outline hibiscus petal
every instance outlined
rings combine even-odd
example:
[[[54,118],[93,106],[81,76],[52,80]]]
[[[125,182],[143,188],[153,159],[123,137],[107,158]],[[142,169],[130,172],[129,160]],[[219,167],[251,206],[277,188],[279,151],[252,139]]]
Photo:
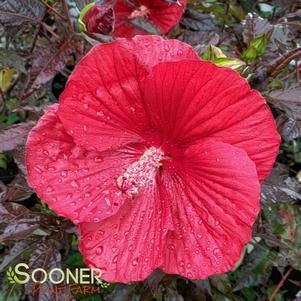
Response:
[[[165,1],[166,2],[159,0],[152,1],[154,0],[147,0],[147,1],[150,5],[150,17],[153,22],[160,28],[161,32],[165,34],[174,26],[178,23],[183,13],[186,4],[186,0],[181,0],[178,2],[182,5],[180,6],[176,3],[171,4]]]
[[[28,176],[28,183],[36,192],[39,197],[44,201],[57,213],[72,220],[75,224],[85,221],[92,221],[97,222],[102,219],[115,214],[120,207],[127,198],[126,195],[122,194],[116,183],[117,177],[124,173],[124,170],[141,156],[141,151],[139,154],[139,147],[135,147],[108,152],[102,152],[88,151],[75,145],[71,136],[66,133],[62,124],[57,115],[57,111],[58,105],[52,105],[31,132],[28,138],[26,146],[26,164]],[[144,148],[140,149],[143,153]]]
[[[168,204],[160,192],[157,182],[145,188],[137,198],[127,201],[117,214],[99,223],[81,223],[79,226],[81,237],[79,249],[83,256],[85,264],[92,268],[97,267],[103,271],[102,279],[111,282],[119,282],[142,281],[158,267],[162,264],[162,252],[165,247],[165,237],[168,231],[173,229]]]
[[[144,102],[142,96],[143,82],[146,74],[151,67],[161,61],[176,61],[183,58],[197,59],[196,55],[189,46],[176,40],[165,41],[158,37],[150,36],[148,37],[137,37],[131,41],[123,39],[112,43],[94,47],[89,53],[76,67],[69,79],[65,89],[60,97],[59,116],[67,131],[74,139],[76,144],[87,149],[100,151],[112,148],[116,148],[129,143],[142,142],[141,133],[145,131],[148,126],[148,117],[145,113]]]
[[[133,3],[138,9],[142,6],[146,8],[148,12],[145,17],[148,22],[151,22],[160,29],[160,31],[164,34],[168,33],[169,30],[178,23],[183,13],[184,8],[186,4],[186,1],[182,0],[179,1],[181,5],[180,7],[177,3],[169,3],[165,1],[159,0],[145,0],[141,1],[133,1]],[[125,37],[130,38],[136,35],[141,34],[146,34],[145,32],[138,29],[135,26],[128,23],[128,19],[132,16],[135,11],[135,9],[128,4],[122,0],[117,0],[114,8],[116,19],[115,29],[113,35],[113,36],[118,37]]]
[[[220,274],[231,269],[239,259],[243,245],[250,240],[252,227],[260,208],[259,201],[260,188],[255,165],[248,157],[245,151],[231,145],[209,139],[200,141],[196,145],[188,147],[181,162],[176,162],[174,172],[163,168],[162,177],[162,182],[170,201],[171,213],[174,227],[173,231],[168,232],[166,239],[166,248],[164,254],[164,263],[161,267],[166,273],[177,274],[194,279],[204,279],[213,274]]]
[[[146,79],[144,95],[145,102],[148,106],[148,114],[154,127],[166,137],[179,143],[184,146],[204,138],[209,137],[243,148],[256,164],[258,175],[261,180],[267,176],[275,160],[278,150],[280,140],[273,117],[265,101],[259,93],[251,90],[246,80],[229,68],[219,68],[209,62],[182,61],[180,62],[159,64],[153,68],[153,73]]]

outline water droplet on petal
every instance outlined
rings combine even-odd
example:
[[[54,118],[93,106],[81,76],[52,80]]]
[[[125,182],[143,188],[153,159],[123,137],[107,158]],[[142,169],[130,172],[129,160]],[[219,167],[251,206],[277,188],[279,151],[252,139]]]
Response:
[[[176,247],[172,244],[170,244],[169,247],[170,250],[174,250],[175,248]]]
[[[118,259],[118,255],[116,255],[113,259],[112,261],[114,265],[115,264],[116,264]]]
[[[213,248],[213,253],[216,257],[219,253],[219,249],[217,248],[216,248],[214,250]]]
[[[87,198],[91,197],[91,193],[90,192],[86,192],[88,193],[85,193],[84,197]]]
[[[43,172],[42,169],[36,166],[35,165],[34,170],[40,174]]]
[[[46,189],[46,192],[51,192],[55,189],[51,186],[48,186]]]
[[[85,110],[89,109],[88,108],[88,104],[87,103],[83,103],[85,104],[83,105]]]
[[[180,56],[184,55],[183,54],[183,51],[182,50],[178,50],[177,54]]]
[[[71,199],[72,195],[73,194],[69,193],[66,195],[66,200],[67,200]]]
[[[96,163],[100,163],[103,162],[103,157],[99,156],[96,156],[94,159],[94,160]]]
[[[104,116],[104,112],[100,111],[97,111],[96,114],[97,116],[102,117]]]
[[[87,129],[87,125],[84,125],[83,128],[83,129],[86,133]]]
[[[68,173],[69,172],[65,170],[61,172],[61,176],[63,177],[67,177]]]
[[[134,266],[137,266],[138,264],[138,259],[134,259],[132,262],[133,267]]]
[[[101,246],[96,249],[96,253],[97,255],[101,255],[103,252],[103,247]]]
[[[75,188],[79,188],[80,187],[79,183],[75,180],[74,179],[71,183],[70,181],[70,185]]]

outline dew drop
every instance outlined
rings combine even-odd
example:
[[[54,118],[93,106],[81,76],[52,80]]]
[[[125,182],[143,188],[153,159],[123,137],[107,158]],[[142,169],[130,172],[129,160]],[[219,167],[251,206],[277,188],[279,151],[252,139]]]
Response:
[[[87,132],[87,125],[84,125],[83,128],[84,131]]]
[[[34,170],[38,173],[41,174],[43,172],[42,169],[36,166],[35,168],[34,166]]]
[[[103,247],[101,246],[96,249],[96,253],[97,255],[101,255],[103,252]]]
[[[73,194],[69,193],[66,195],[66,200],[67,200],[71,199],[72,195]]]
[[[51,186],[48,186],[46,189],[46,192],[51,192],[55,189]]]
[[[75,180],[74,179],[71,183],[70,181],[70,185],[75,188],[79,188],[80,187],[79,183]]]
[[[193,276],[191,272],[188,272],[187,275],[188,278],[192,278]]]
[[[170,244],[169,247],[170,250],[174,250],[175,248],[176,247],[172,244]]]
[[[106,202],[107,206],[111,206],[111,202],[108,198],[104,198],[105,202]]]
[[[185,265],[184,261],[180,261],[179,265],[182,267]]]
[[[104,112],[100,111],[97,111],[96,114],[96,116],[103,117],[104,116]]]
[[[104,158],[100,156],[96,156],[94,159],[94,160],[96,163],[100,163],[104,161],[103,159]]]
[[[83,103],[85,104],[83,105],[85,110],[89,109],[88,108],[88,104],[87,103]]]
[[[118,250],[118,248],[117,247],[113,247],[112,249],[112,253],[116,253]]]
[[[183,51],[182,50],[178,50],[177,54],[180,56],[184,55],[183,54]]]
[[[91,197],[91,193],[89,192],[88,192],[84,194],[84,197],[87,198]]]
[[[216,257],[219,253],[219,249],[217,248],[216,248],[214,250],[213,248],[213,253]]]
[[[133,267],[134,266],[137,266],[138,264],[138,260],[136,259],[135,258],[132,262]]]
[[[165,51],[168,52],[169,52],[170,48],[169,45],[166,44],[164,47]]]
[[[67,177],[68,173],[65,169],[64,171],[61,172],[61,176],[63,177]]]
[[[113,264],[116,264],[118,259],[118,255],[114,256],[114,257],[112,261]]]
[[[133,245],[130,245],[128,249],[130,251],[132,251],[134,249]]]

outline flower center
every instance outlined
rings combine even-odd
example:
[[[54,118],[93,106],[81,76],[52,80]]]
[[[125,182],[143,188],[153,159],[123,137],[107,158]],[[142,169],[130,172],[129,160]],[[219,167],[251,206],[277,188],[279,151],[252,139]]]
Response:
[[[134,10],[128,18],[131,19],[137,18],[138,17],[142,17],[148,15],[150,12],[148,8],[146,6],[142,5],[138,8],[139,9]]]
[[[117,178],[117,185],[120,190],[125,193],[132,198],[136,196],[141,188],[153,184],[157,172],[160,166],[162,165],[161,160],[163,159],[164,153],[160,148],[151,147],[145,151],[138,161],[136,161],[128,167],[122,175]]]

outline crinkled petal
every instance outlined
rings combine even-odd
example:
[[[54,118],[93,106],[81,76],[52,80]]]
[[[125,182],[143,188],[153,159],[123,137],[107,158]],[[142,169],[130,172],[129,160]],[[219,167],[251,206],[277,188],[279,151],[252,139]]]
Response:
[[[165,34],[174,26],[178,23],[183,13],[184,8],[187,2],[183,0],[180,1],[181,6],[175,3],[169,3],[165,1],[159,0],[146,0],[138,1],[136,0],[131,2],[138,8],[145,7],[149,12],[145,15],[146,21],[147,21],[152,23],[159,28],[162,33]],[[116,17],[116,21],[115,28],[113,35],[116,37],[125,37],[130,38],[140,34],[146,34],[144,31],[140,30],[133,25],[128,22],[133,15],[135,9],[123,0],[117,0],[114,8]]]
[[[60,97],[59,116],[68,134],[72,136],[76,144],[87,149],[100,151],[119,147],[126,144],[143,142],[140,135],[149,127],[148,117],[145,113],[144,102],[142,95],[145,75],[151,67],[161,61],[175,61],[185,58],[197,59],[196,55],[188,45],[174,40],[166,41],[156,36],[138,37],[132,40],[123,39],[109,44],[95,46],[76,67],[69,79],[65,89]]]
[[[181,162],[176,163],[176,168],[172,171],[163,169],[162,182],[169,199],[174,230],[168,232],[166,239],[166,248],[164,254],[164,263],[161,267],[166,273],[179,274],[185,277],[195,279],[204,279],[213,274],[220,274],[231,269],[239,259],[243,245],[251,239],[251,229],[260,208],[259,201],[260,188],[255,165],[249,158],[246,152],[236,147],[209,139],[200,141],[187,149]]]
[[[165,238],[168,230],[173,229],[171,222],[171,218],[167,201],[161,194],[158,183],[154,183],[145,188],[137,198],[129,200],[121,207],[117,214],[99,223],[83,223],[79,225],[81,237],[79,249],[83,256],[85,264],[91,267],[97,267],[103,271],[102,279],[111,282],[119,282],[142,281],[158,267],[162,264],[162,256],[165,245]]]
[[[179,62],[159,64],[153,68],[153,73],[148,78],[145,84],[144,98],[148,108],[148,114],[154,127],[165,137],[178,143],[183,147],[201,139],[208,137],[243,148],[256,164],[258,174],[260,179],[264,179],[268,174],[275,160],[278,150],[280,140],[273,117],[264,99],[258,92],[251,90],[246,80],[241,77],[235,72],[228,68],[219,68],[209,62],[183,61]]]
[[[28,138],[26,146],[26,164],[28,176],[28,183],[36,192],[40,199],[47,203],[56,213],[70,219],[75,223],[91,221],[97,222],[116,213],[126,199],[126,195],[122,194],[116,183],[116,178],[124,173],[124,170],[141,156],[139,152],[139,147],[136,147],[107,152],[88,151],[75,145],[73,139],[65,132],[64,128],[57,115],[57,111],[58,105],[52,105],[31,132]],[[144,148],[140,149],[143,153]]]

